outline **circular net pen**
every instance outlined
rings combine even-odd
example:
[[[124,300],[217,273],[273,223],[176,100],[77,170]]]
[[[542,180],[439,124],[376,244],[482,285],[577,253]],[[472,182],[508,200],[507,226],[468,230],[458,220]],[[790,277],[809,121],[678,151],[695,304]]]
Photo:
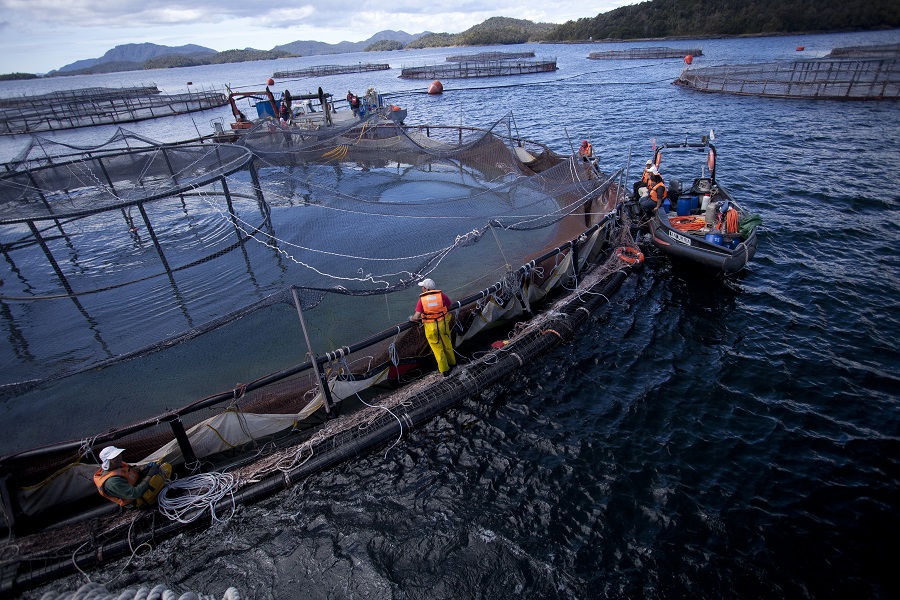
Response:
[[[0,180],[0,248],[4,254],[0,359],[8,366],[1,390],[9,423],[40,423],[38,439],[33,429],[4,431],[1,464],[22,514],[40,514],[63,497],[90,497],[83,475],[94,467],[94,449],[111,442],[127,449],[126,460],[157,459],[178,463],[245,449],[268,437],[313,428],[349,399],[432,372],[435,363],[420,326],[406,320],[415,309],[420,278],[430,276],[453,301],[454,340],[461,345],[494,327],[506,327],[577,284],[580,270],[610,254],[619,174],[604,175],[577,161],[513,136],[509,116],[488,130],[459,127],[402,128],[390,120],[361,122],[329,139],[315,139],[287,130],[249,132],[238,145],[167,146],[114,153],[9,174]]]
[[[0,98],[0,135],[9,135],[76,128],[115,123],[125,123],[204,110],[225,105],[228,99],[222,92],[211,90],[200,90],[177,94],[162,94],[156,85],[130,88],[89,88],[54,92],[49,94],[8,98]]]
[[[828,58],[742,65],[727,65],[685,69],[673,83],[693,90],[744,95],[783,98],[843,100],[879,100],[900,98],[900,73],[897,56],[888,57]]]

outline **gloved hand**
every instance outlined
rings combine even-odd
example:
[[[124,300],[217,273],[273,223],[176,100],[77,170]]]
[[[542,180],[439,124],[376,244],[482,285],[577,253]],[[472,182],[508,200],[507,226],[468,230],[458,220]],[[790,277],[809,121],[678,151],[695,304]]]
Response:
[[[154,462],[150,463],[149,462],[149,467],[147,475],[150,477],[157,474],[161,472],[160,466]]]

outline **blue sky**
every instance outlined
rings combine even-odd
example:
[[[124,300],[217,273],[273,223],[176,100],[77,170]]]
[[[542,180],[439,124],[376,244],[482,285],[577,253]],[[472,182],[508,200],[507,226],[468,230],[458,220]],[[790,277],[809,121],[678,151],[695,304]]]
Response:
[[[425,31],[458,33],[493,16],[500,16],[555,23],[589,17],[636,2],[632,0],[590,0],[583,2],[551,2],[547,0],[454,0],[450,2],[426,2],[422,0],[342,0],[257,3],[246,0],[104,0],[0,0],[0,73],[22,72],[43,73],[83,59],[97,58],[116,45],[147,42],[170,46],[196,44],[220,51],[250,47],[265,50],[297,40],[313,40],[331,43],[362,41],[383,30],[400,30],[413,34]]]

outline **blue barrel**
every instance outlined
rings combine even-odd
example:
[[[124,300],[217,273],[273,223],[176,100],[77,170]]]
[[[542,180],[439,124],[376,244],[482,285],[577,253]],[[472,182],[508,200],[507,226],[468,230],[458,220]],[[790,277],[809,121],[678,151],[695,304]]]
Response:
[[[705,237],[705,241],[719,245],[722,245],[722,235],[719,233],[707,233]]]
[[[668,213],[670,209],[671,205],[669,198],[665,198],[662,205],[662,208],[665,213]]]
[[[692,210],[697,209],[699,209],[700,205],[700,203],[699,196],[691,196],[691,208]]]
[[[691,201],[691,197],[681,197],[678,199],[676,211],[678,216],[686,216],[690,215]]]

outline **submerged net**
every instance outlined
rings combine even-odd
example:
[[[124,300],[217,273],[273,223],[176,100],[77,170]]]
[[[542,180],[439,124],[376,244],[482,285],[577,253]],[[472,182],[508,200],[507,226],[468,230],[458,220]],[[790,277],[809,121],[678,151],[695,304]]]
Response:
[[[94,450],[111,441],[127,449],[125,460],[186,460],[174,436],[183,427],[198,458],[241,447],[276,433],[320,422],[322,405],[434,367],[422,330],[407,322],[418,296],[417,281],[428,275],[454,300],[471,300],[453,314],[456,343],[526,314],[545,298],[577,283],[579,268],[606,251],[613,222],[604,218],[616,202],[616,181],[583,163],[514,137],[507,117],[487,131],[457,127],[405,128],[377,115],[325,136],[292,129],[260,127],[243,136],[238,144],[152,145],[131,150],[95,149],[79,157],[12,171],[0,178],[0,245],[7,260],[2,263],[3,395],[10,423],[41,423],[24,434],[5,430],[2,467],[23,493],[17,501],[25,514],[40,513],[57,498],[89,494]],[[329,395],[323,394],[319,379],[328,382]],[[313,370],[309,352],[320,357]]]

